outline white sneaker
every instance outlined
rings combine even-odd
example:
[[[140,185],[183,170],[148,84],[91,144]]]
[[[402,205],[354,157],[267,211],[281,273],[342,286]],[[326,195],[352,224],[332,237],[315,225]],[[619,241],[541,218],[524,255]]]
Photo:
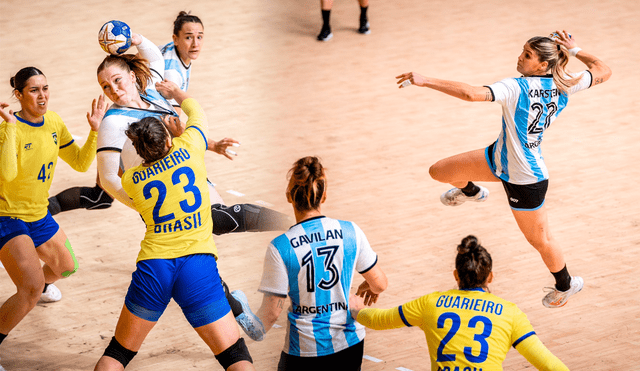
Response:
[[[461,189],[457,188],[453,188],[444,193],[440,197],[440,199],[443,204],[447,206],[458,206],[466,201],[483,202],[488,198],[489,194],[489,190],[482,186],[476,185],[480,189],[476,195],[472,196],[467,196],[463,193]]]
[[[236,321],[246,334],[254,341],[262,341],[265,335],[264,326],[260,319],[251,311],[246,295],[240,290],[236,290],[230,293],[233,297],[241,303],[244,312],[236,317]]]
[[[582,290],[584,283],[583,279],[578,276],[572,276],[569,290],[562,292],[553,287],[546,287],[544,290],[549,292],[542,300],[543,305],[548,308],[559,308],[565,305],[569,297],[577,293]]]
[[[41,294],[41,296],[39,300],[41,302],[47,303],[60,301],[62,296],[61,291],[54,285],[53,284],[49,284],[45,292]]]

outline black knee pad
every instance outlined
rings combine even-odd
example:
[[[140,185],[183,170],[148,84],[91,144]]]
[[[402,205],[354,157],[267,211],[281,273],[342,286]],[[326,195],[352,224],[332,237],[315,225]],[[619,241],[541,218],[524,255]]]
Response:
[[[273,210],[256,205],[250,204],[238,204],[231,206],[227,206],[219,204],[215,204],[211,207],[213,223],[213,233],[219,235],[227,233],[238,232],[283,231],[288,229],[290,225],[289,219],[286,215]]]
[[[116,340],[114,336],[105,351],[103,356],[107,356],[112,358],[116,360],[122,364],[125,369],[130,361],[134,358],[137,353],[129,350],[125,348]]]
[[[231,346],[219,354],[215,356],[218,361],[225,370],[235,363],[242,361],[248,361],[253,364],[253,362],[248,349],[245,343],[243,338],[239,338],[239,340]]]
[[[105,209],[111,207],[113,200],[106,191],[103,190],[100,186],[96,185],[94,188],[84,187],[80,188],[80,207],[90,210]]]

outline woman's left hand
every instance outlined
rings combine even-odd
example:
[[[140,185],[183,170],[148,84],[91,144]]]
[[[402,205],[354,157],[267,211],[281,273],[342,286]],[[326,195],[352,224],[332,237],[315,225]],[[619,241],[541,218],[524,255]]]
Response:
[[[15,124],[17,121],[13,111],[9,110],[8,112],[4,110],[5,108],[9,107],[9,104],[2,102],[0,102],[0,116],[6,122]]]
[[[399,84],[399,88],[402,88],[408,85],[403,84],[403,82],[408,81],[413,85],[420,86],[424,86],[425,82],[427,81],[425,77],[417,73],[413,72],[408,72],[410,73],[405,73],[395,77],[397,80],[398,78],[397,84]]]
[[[104,95],[99,95],[101,96],[97,99],[93,99],[91,113],[87,112],[87,119],[92,131],[98,131],[102,120],[109,106],[105,102]]]
[[[241,144],[237,140],[230,138],[225,138],[217,142],[208,138],[208,143],[207,150],[209,150],[224,156],[230,160],[234,160],[232,156],[237,156],[236,152],[229,149],[228,147],[232,146],[237,147]]]
[[[560,45],[565,47],[568,50],[578,46],[576,42],[573,38],[571,34],[564,30],[560,31],[558,30],[553,33],[550,36],[556,43]]]
[[[174,82],[167,80],[163,80],[155,84],[156,89],[164,98],[168,99],[172,99],[176,98],[176,93],[181,92],[180,88]]]

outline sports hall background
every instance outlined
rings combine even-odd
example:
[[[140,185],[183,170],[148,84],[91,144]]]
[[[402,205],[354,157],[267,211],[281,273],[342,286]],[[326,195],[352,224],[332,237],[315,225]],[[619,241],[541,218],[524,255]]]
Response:
[[[19,106],[11,97],[9,78],[24,66],[35,65],[47,75],[51,95],[48,108],[60,114],[73,134],[85,139],[89,129],[84,115],[100,92],[95,69],[105,55],[95,40],[101,24],[119,18],[159,45],[171,41],[172,23],[180,10],[190,10],[205,22],[205,46],[194,66],[189,93],[201,102],[208,114],[212,138],[229,137],[242,141],[234,162],[213,154],[206,155],[209,174],[228,204],[262,201],[294,217],[285,199],[286,173],[296,158],[318,154],[328,169],[329,191],[324,214],[357,222],[366,233],[390,282],[377,306],[391,307],[432,291],[454,288],[453,265],[456,244],[467,234],[476,234],[492,254],[496,277],[492,292],[519,305],[528,315],[542,341],[573,370],[630,370],[640,368],[640,294],[640,217],[637,185],[640,181],[638,119],[640,2],[623,0],[516,1],[372,0],[369,11],[372,33],[365,37],[356,32],[359,9],[355,0],[336,0],[332,14],[333,39],[326,44],[315,41],[321,22],[318,0],[224,1],[191,1],[1,0],[0,5],[0,100]],[[516,226],[499,183],[487,184],[492,194],[487,203],[445,209],[437,197],[449,187],[429,179],[427,167],[442,157],[486,146],[498,136],[501,112],[498,104],[464,102],[422,87],[397,90],[394,76],[408,71],[482,86],[516,74],[516,60],[526,39],[560,28],[570,30],[582,48],[604,60],[614,71],[609,82],[577,95],[546,134],[543,150],[551,175],[547,204],[552,231],[561,243],[571,272],[585,278],[585,289],[559,311],[542,307],[542,287],[553,285],[552,277]],[[113,334],[144,230],[138,215],[116,203],[104,211],[72,211],[55,217],[69,237],[81,264],[78,273],[58,284],[64,295],[61,302],[37,306],[0,346],[1,364],[8,370],[91,370]],[[221,369],[212,355],[172,302],[127,370]],[[233,289],[245,290],[253,307],[259,307],[263,295],[257,292],[265,248],[276,233],[246,234],[217,237],[221,275]],[[429,369],[425,337],[418,328],[367,333],[364,353],[383,362],[363,361],[363,370]],[[275,369],[284,338],[284,328],[274,328],[263,342],[247,341],[258,370]],[[51,190],[52,195],[70,186],[95,184],[96,164],[86,173],[77,173],[60,160]],[[513,349],[504,364],[509,371],[532,367]],[[16,292],[8,276],[0,268],[0,301]],[[569,67],[576,71],[584,67],[574,59]],[[277,324],[284,325],[287,316],[282,314]]]

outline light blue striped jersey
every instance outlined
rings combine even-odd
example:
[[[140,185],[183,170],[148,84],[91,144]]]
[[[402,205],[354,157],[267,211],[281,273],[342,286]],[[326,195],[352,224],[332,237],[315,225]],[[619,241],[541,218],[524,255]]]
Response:
[[[579,83],[570,88],[566,94],[561,92],[555,84],[551,75],[510,78],[505,79],[488,86],[492,92],[495,102],[502,104],[502,129],[498,138],[492,147],[487,148],[485,153],[489,164],[494,174],[504,181],[514,184],[532,184],[548,179],[548,171],[541,152],[541,144],[544,132],[566,106],[570,95],[590,87],[592,78],[590,71],[584,71],[576,75],[580,77]]]
[[[330,355],[357,344],[363,340],[365,335],[364,327],[353,320],[349,313],[348,300],[353,278],[355,272],[364,273],[371,269],[377,262],[377,256],[371,248],[365,235],[355,223],[323,217],[317,217],[299,223],[272,241],[266,254],[262,279],[259,290],[263,292],[278,295],[288,295],[291,300],[288,316],[289,323],[283,351],[293,356],[310,357]]]
[[[164,78],[175,83],[181,90],[185,92],[188,90],[190,77],[190,71],[191,63],[186,67],[183,62],[177,54],[174,42],[171,42],[160,48],[165,61],[165,67]],[[175,100],[170,100],[171,104],[178,108],[179,106]]]

